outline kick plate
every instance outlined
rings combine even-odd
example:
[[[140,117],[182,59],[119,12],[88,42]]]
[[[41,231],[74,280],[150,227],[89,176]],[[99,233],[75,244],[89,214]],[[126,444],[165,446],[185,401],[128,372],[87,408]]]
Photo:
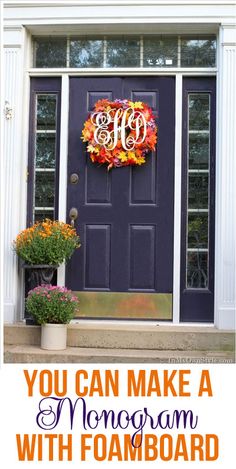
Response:
[[[79,309],[76,313],[75,317],[80,318],[132,319],[137,319],[168,320],[172,320],[172,298],[174,296],[170,293],[166,294],[162,293],[144,293],[103,292],[84,292],[75,292],[80,301]]]

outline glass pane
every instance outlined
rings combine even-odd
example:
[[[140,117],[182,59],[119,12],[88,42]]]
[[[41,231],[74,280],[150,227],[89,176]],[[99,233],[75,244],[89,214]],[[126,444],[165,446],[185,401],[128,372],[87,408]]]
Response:
[[[208,252],[188,252],[187,259],[187,288],[207,288],[208,284]]]
[[[104,37],[82,36],[69,38],[70,48],[69,54],[70,56],[67,61],[67,37],[40,37],[35,39],[34,48],[34,67],[55,68],[70,67],[75,68],[90,67],[94,68],[111,67],[141,67],[140,56],[141,36],[124,36],[112,36]],[[216,67],[216,36],[189,36],[147,35],[143,37],[143,66],[147,67]]]
[[[187,227],[187,265],[186,276],[187,288],[207,288],[208,282],[208,276],[207,253],[202,251],[208,251],[209,236],[208,232],[209,220],[209,154],[210,102],[210,97],[209,93],[203,93],[190,93],[188,98],[188,183],[187,204],[188,208]]]
[[[209,159],[209,136],[208,134],[196,133],[190,133],[189,136],[189,169],[208,169]]]
[[[164,37],[160,36],[154,36],[152,37],[144,37],[144,48],[143,61],[144,67],[177,67],[178,42],[178,37],[168,36]]]
[[[209,104],[209,94],[200,93],[198,94],[189,94],[189,130],[202,130],[209,131],[209,115],[210,111]]]
[[[54,218],[54,210],[37,210],[35,211],[34,222],[38,222],[44,220],[46,218],[53,220]]]
[[[140,41],[138,37],[136,38],[107,38],[107,60],[106,67],[140,67]]]
[[[34,203],[33,216],[36,221],[41,220],[47,216],[53,219],[54,215],[55,187],[56,153],[57,107],[57,93],[38,93],[36,96],[36,119],[35,140],[34,163],[35,170],[34,185]],[[35,207],[40,208],[35,210]]]
[[[206,249],[208,248],[208,213],[199,213],[201,212],[194,213],[188,212],[188,248],[201,249],[203,248]]]
[[[57,68],[66,67],[66,60],[67,40],[64,36],[63,38],[37,38],[35,46],[35,66],[38,68]]]
[[[188,199],[188,208],[191,209],[208,209],[208,174],[204,173],[189,173],[189,183],[188,192],[189,190]]]
[[[51,134],[45,133],[47,134],[37,134],[36,137],[36,167],[39,168],[54,168],[55,166],[55,141],[56,137],[55,134]]]
[[[181,67],[214,67],[216,64],[216,40],[214,36],[210,37],[181,37]]]
[[[70,42],[70,67],[74,68],[99,67],[103,67],[103,39],[85,39],[81,38],[79,39],[72,39]]]
[[[55,179],[55,174],[51,172],[36,172],[35,189],[35,206],[38,207],[53,207],[54,205],[54,201]]]
[[[57,96],[55,95],[46,94],[44,95],[38,95],[37,98],[37,130],[55,130],[56,126],[56,112]]]

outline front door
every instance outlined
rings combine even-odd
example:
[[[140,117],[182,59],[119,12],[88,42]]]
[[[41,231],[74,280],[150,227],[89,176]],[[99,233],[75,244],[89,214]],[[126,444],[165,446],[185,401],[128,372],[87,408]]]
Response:
[[[73,206],[78,210],[78,217],[75,222],[75,226],[81,238],[81,247],[73,256],[67,267],[66,285],[74,291],[79,291],[81,300],[80,315],[90,317],[103,317],[172,319],[173,266],[174,186],[174,138],[175,116],[175,79],[171,77],[108,77],[87,78],[71,77],[70,82],[70,90],[67,214]],[[84,123],[97,101],[103,98],[111,100],[128,98],[133,101],[143,101],[153,109],[158,124],[158,143],[156,151],[148,156],[145,164],[140,167],[129,167],[115,168],[108,172],[107,167],[93,164],[86,153],[86,145],[80,140]],[[78,179],[71,177],[77,173]]]

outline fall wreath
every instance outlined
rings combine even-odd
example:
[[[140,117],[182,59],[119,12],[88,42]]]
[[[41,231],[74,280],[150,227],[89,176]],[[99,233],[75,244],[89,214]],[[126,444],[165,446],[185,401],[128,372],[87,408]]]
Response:
[[[134,102],[126,99],[122,100],[118,99],[114,101],[110,101],[106,99],[101,99],[95,105],[93,111],[85,122],[82,134],[82,138],[83,142],[87,142],[87,150],[92,161],[95,162],[108,165],[108,170],[114,167],[118,167],[132,165],[141,165],[145,163],[147,154],[155,149],[157,138],[157,127],[152,109],[146,104],[140,101]]]

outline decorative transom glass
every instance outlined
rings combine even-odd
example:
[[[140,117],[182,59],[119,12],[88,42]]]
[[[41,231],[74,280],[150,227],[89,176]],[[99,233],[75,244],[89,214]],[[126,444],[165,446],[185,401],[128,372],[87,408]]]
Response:
[[[54,219],[55,191],[56,151],[57,99],[57,95],[52,93],[36,93],[36,118],[34,164],[35,171],[34,190],[33,219],[37,221],[47,218]]]
[[[208,288],[208,265],[209,243],[209,178],[210,130],[210,93],[190,93],[188,96],[188,193],[187,200],[188,204],[187,211],[187,261],[186,284],[187,288]]]
[[[216,36],[176,35],[153,35],[135,36],[104,36],[54,37],[34,37],[34,60],[33,67],[39,68],[132,68],[195,67],[202,68],[216,66]]]

